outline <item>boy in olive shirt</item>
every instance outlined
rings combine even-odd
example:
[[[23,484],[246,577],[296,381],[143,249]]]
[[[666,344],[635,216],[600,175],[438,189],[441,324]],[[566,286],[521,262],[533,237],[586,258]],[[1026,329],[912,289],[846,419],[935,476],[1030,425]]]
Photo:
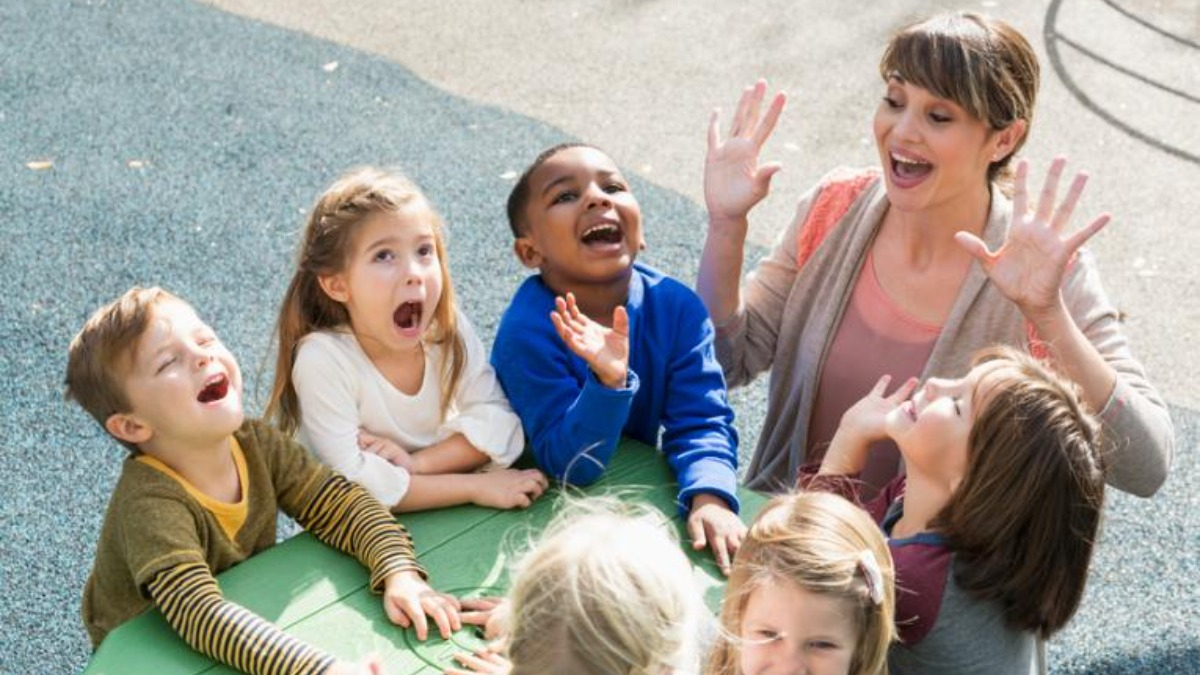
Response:
[[[94,646],[112,629],[154,604],[190,646],[223,663],[251,673],[336,673],[374,672],[379,666],[371,657],[358,664],[343,662],[291,637],[263,619],[223,598],[214,575],[275,543],[276,510],[281,508],[322,541],[356,557],[371,570],[371,589],[381,593],[388,618],[403,626],[415,625],[419,639],[426,637],[428,613],[445,637],[460,627],[457,601],[432,591],[415,559],[410,536],[385,509],[360,488],[311,459],[303,449],[275,429],[244,418],[241,376],[237,361],[187,303],[159,288],[134,288],[93,314],[69,347],[66,393],[130,450],[108,508],[83,602],[83,618]]]

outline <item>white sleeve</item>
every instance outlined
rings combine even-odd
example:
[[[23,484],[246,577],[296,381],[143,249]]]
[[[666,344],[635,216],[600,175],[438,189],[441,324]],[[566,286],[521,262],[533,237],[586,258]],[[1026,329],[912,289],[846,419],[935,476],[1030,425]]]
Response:
[[[357,439],[361,423],[359,411],[360,388],[357,370],[352,360],[340,348],[333,337],[316,333],[308,335],[298,348],[292,374],[300,411],[300,441],[321,460],[335,471],[360,484],[388,508],[395,506],[406,494],[410,481],[409,472],[374,454],[360,451]]]
[[[458,320],[467,356],[467,360],[455,399],[454,410],[438,436],[446,437],[454,433],[460,433],[476,448],[490,457],[494,465],[506,467],[515,462],[524,449],[525,439],[520,420],[511,407],[488,360],[483,344],[464,315],[459,311]]]

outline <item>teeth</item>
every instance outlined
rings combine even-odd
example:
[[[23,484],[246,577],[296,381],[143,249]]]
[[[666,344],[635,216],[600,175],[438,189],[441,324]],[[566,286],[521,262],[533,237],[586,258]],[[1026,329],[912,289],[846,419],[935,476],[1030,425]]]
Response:
[[[929,163],[920,160],[903,157],[894,153],[891,153],[891,158],[895,161],[899,163],[907,164],[912,165],[920,165],[927,164]]]
[[[588,228],[582,235],[586,237],[596,233],[610,231],[617,231],[617,226],[607,223],[602,223]]]

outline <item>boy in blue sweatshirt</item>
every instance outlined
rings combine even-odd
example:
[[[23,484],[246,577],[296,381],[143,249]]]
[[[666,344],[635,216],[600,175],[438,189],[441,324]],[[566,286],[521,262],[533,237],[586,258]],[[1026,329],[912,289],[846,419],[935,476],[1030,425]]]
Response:
[[[709,546],[720,567],[726,571],[746,529],[737,516],[736,488],[737,437],[720,364],[715,360],[713,326],[699,297],[686,285],[634,260],[644,245],[640,208],[613,159],[596,148],[579,144],[561,144],[543,152],[521,176],[508,199],[508,218],[515,238],[514,251],[524,266],[540,270],[523,282],[503,316],[492,350],[492,361],[504,389],[523,424],[540,468],[563,482],[586,485],[601,477],[622,433],[656,447],[662,430],[661,448],[678,478],[678,503],[696,550]]]

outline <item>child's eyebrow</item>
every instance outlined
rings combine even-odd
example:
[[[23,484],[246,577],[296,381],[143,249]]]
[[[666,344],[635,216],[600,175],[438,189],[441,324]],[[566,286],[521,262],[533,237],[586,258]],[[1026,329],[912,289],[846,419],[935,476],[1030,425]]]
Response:
[[[365,250],[371,250],[387,244],[394,244],[396,237],[392,235],[386,235],[368,245]]]
[[[541,192],[543,196],[559,185],[565,183],[570,182],[574,180],[574,176],[567,173],[548,182],[543,188]]]

